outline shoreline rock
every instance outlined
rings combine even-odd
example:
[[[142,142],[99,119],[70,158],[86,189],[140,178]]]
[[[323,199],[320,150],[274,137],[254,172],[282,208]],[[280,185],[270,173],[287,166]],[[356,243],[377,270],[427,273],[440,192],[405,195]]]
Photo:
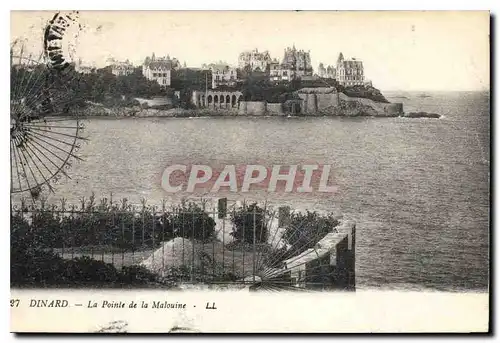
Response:
[[[403,117],[408,118],[434,118],[438,119],[442,116],[441,115],[436,113],[432,113],[420,111],[421,112],[411,112],[405,113],[401,116]]]
[[[436,113],[431,113],[422,111],[416,112],[403,112],[402,104],[396,103],[379,103],[372,100],[361,98],[351,98],[341,93],[338,105],[320,109],[315,112],[311,112],[303,114],[288,115],[284,113],[280,115],[269,114],[264,116],[320,117],[324,116],[339,117],[393,117],[416,118],[441,118],[442,116]],[[253,115],[251,114],[239,115],[237,111],[233,111],[230,109],[192,109],[172,108],[168,109],[152,108],[143,108],[139,106],[121,107],[106,107],[100,104],[89,103],[87,107],[74,110],[72,113],[84,117],[136,118],[159,117],[186,118],[195,117],[233,117],[238,116],[257,117],[262,115]]]

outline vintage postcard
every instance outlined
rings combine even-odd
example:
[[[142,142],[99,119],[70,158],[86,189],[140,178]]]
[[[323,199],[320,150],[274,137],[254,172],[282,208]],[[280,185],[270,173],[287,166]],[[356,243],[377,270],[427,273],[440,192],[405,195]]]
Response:
[[[10,62],[10,239],[11,332],[21,332],[263,333],[267,332],[358,333],[489,332],[490,206],[490,16],[488,11],[360,11],[53,11],[11,11]]]

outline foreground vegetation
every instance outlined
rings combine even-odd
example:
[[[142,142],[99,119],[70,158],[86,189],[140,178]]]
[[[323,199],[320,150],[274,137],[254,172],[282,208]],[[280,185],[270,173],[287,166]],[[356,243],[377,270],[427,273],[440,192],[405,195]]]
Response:
[[[234,281],[236,276],[223,270],[214,271],[207,277],[203,271],[180,266],[168,268],[168,272],[161,277],[138,265],[123,265],[119,268],[112,264],[96,260],[81,254],[75,258],[63,258],[61,250],[84,251],[90,247],[99,247],[99,251],[126,252],[157,249],[162,243],[177,237],[182,237],[199,243],[217,241],[215,219],[202,205],[184,202],[167,210],[163,203],[162,209],[146,205],[143,201],[141,208],[133,208],[124,198],[119,204],[105,198],[97,203],[93,195],[89,200],[82,199],[82,206],[66,208],[64,201],[59,208],[42,205],[29,209],[24,205],[11,212],[11,285],[16,286],[98,285],[113,287],[153,285],[157,284],[173,286],[178,280],[205,281]],[[251,246],[254,242],[267,252],[263,259],[272,264],[298,254],[312,247],[339,222],[332,215],[322,215],[312,212],[291,214],[290,223],[285,229],[283,240],[287,242],[289,248],[276,249],[270,245],[269,211],[254,203],[237,208],[227,214],[234,225],[232,235],[235,241],[225,246],[228,250]]]

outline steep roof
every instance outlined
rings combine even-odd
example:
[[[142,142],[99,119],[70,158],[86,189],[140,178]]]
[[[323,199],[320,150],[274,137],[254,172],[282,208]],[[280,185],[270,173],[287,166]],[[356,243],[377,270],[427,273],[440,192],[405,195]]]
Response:
[[[180,66],[180,64],[176,59],[170,60],[172,59],[162,59],[158,60],[150,60],[149,63],[145,63],[145,65],[151,69],[161,69],[168,70],[173,69]]]
[[[256,49],[249,51],[244,51],[239,54],[240,58],[250,59],[252,58],[258,60],[269,60],[270,58],[270,54],[268,50],[260,52],[259,52],[257,48]]]
[[[214,71],[218,71],[222,72],[227,71],[234,68],[231,68],[228,64],[214,63],[209,65],[209,68]]]
[[[351,60],[346,60],[342,61],[341,65],[345,68],[348,69],[361,69],[363,68],[363,64],[362,61],[361,61],[353,59]]]
[[[127,60],[124,62],[120,62],[115,60],[113,64],[111,64],[111,68],[114,69],[125,70],[130,69],[134,69],[135,67]]]
[[[341,63],[344,59],[344,57],[341,51],[340,53],[337,60],[337,64]]]
[[[123,70],[134,69],[134,66],[129,64],[116,64],[118,65],[114,65],[113,64],[112,69],[118,69]]]

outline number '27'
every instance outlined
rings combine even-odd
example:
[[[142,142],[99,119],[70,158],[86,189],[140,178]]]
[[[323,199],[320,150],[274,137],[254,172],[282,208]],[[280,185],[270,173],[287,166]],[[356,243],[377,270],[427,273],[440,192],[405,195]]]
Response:
[[[13,307],[18,307],[20,303],[20,300],[18,299],[11,299],[10,302],[10,306]]]

